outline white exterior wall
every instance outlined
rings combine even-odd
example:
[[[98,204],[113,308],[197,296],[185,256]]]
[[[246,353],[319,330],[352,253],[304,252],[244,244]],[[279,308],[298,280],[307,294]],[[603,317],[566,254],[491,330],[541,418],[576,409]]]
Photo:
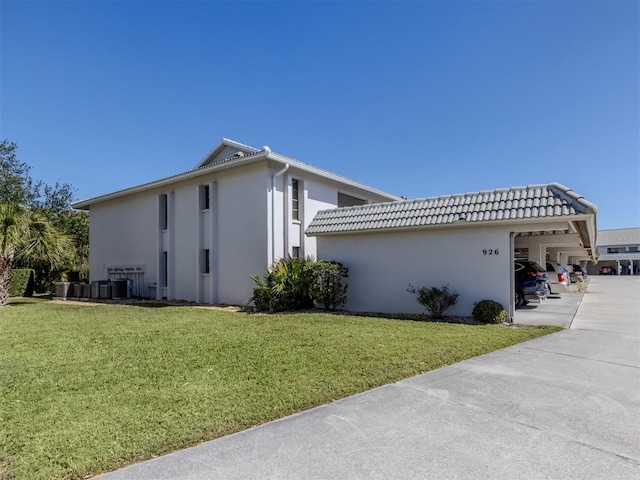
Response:
[[[262,274],[268,264],[268,209],[270,180],[265,163],[226,170],[217,175],[217,203],[218,207],[217,220],[217,272],[218,296],[213,303],[222,303],[243,305],[247,303],[252,294],[253,284],[250,278],[251,274]]]
[[[149,285],[157,283],[157,297],[212,303],[244,304],[249,300],[252,290],[251,274],[263,272],[267,264],[267,171],[265,166],[253,165],[234,169],[177,183],[168,187],[93,205],[90,210],[90,280],[108,279],[107,267],[117,265],[143,265],[145,269],[145,292],[149,297],[154,294]],[[159,197],[162,193],[168,196],[168,227],[166,231],[160,231]],[[169,275],[167,289],[161,287],[160,271],[162,251],[168,251]],[[199,187],[206,184],[210,185],[210,210],[201,211]],[[210,250],[212,268],[209,274],[203,274],[203,251],[206,247]]]
[[[158,224],[159,220],[157,195],[136,195],[99,204],[91,207],[90,222],[90,251],[89,255],[90,281],[109,279],[107,270],[108,266],[125,265],[144,265],[145,269],[144,278],[144,290],[148,295],[147,286],[151,283],[158,281],[157,268],[157,262]]]
[[[254,274],[262,275],[269,264],[291,254],[293,247],[299,246],[301,255],[318,257],[315,237],[305,237],[304,232],[318,211],[337,207],[338,191],[373,203],[387,199],[296,168],[291,168],[275,179],[275,196],[272,200],[273,175],[282,170],[283,164],[277,162],[259,161],[187,179],[146,191],[96,203],[90,206],[90,280],[108,279],[107,267],[118,265],[143,265],[145,270],[144,294],[161,298],[209,303],[246,304],[251,297],[253,286],[250,276]],[[292,220],[291,181],[294,177],[300,181],[299,201],[300,221]],[[160,195],[168,195],[168,218],[166,231],[160,228]],[[202,211],[200,188],[208,184],[210,191],[210,208]],[[167,287],[162,287],[163,251],[168,255],[168,270]],[[204,248],[210,251],[210,272],[206,273],[204,267]],[[157,288],[148,288],[155,283]]]
[[[502,228],[449,228],[377,232],[354,234],[322,235],[317,237],[319,258],[325,260],[335,260],[343,263],[349,270],[346,310],[355,311],[395,313],[425,313],[424,309],[416,300],[416,296],[406,292],[410,283],[415,287],[441,287],[448,284],[450,291],[456,291],[460,294],[456,307],[447,314],[451,315],[470,316],[475,302],[485,299],[490,299],[501,303],[510,315],[513,298],[513,259],[510,231]],[[483,255],[483,249],[497,251],[498,255]]]

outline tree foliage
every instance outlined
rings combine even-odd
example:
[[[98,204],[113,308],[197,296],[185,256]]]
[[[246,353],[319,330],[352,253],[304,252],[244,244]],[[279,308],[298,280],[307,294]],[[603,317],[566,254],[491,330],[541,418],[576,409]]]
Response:
[[[30,260],[39,264],[49,265],[51,269],[55,269],[64,263],[68,256],[72,240],[49,222],[42,212],[19,205],[0,201],[0,306],[6,305],[8,299],[11,277],[11,270],[15,260]]]
[[[14,217],[20,213],[30,225],[30,229],[37,230],[41,233],[40,242],[59,237],[64,238],[65,248],[59,251],[55,262],[42,253],[49,247],[43,243],[27,244],[20,242],[13,244],[15,252],[10,256],[5,256],[5,261],[10,261],[14,268],[33,268],[36,273],[36,290],[41,291],[49,290],[65,271],[77,271],[86,276],[88,272],[88,216],[85,212],[72,210],[71,205],[74,195],[74,188],[66,183],[57,182],[53,185],[48,185],[40,181],[33,180],[30,174],[31,167],[17,158],[17,144],[4,139],[0,144],[0,203],[16,208],[10,215]],[[5,218],[10,212],[6,208],[3,212]]]

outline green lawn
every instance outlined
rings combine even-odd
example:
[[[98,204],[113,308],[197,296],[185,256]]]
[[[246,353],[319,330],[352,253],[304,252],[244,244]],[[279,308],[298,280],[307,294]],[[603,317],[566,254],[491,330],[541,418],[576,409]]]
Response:
[[[533,328],[445,324],[314,313],[279,315],[255,315],[185,306],[151,308],[140,306],[110,305],[91,306],[54,303],[41,300],[16,299],[0,311],[0,479],[77,478],[113,469],[157,455],[235,432],[279,417],[558,330],[552,327]]]

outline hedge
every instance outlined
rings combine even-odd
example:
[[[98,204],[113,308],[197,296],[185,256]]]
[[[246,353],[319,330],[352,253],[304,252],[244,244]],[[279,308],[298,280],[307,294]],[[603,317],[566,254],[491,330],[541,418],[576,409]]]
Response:
[[[33,295],[34,291],[35,277],[35,273],[33,269],[13,269],[11,273],[11,277],[9,291],[9,297],[28,297]]]

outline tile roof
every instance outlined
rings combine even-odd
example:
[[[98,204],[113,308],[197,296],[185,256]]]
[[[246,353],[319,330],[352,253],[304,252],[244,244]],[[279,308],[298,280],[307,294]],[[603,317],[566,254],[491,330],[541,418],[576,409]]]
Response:
[[[629,228],[625,229],[601,230],[598,231],[598,238],[597,242],[598,246],[615,246],[636,245],[640,245],[640,228]]]
[[[561,217],[582,214],[595,213],[596,207],[572,190],[558,183],[516,187],[403,201],[374,204],[319,211],[305,232],[310,235],[431,226],[453,224],[461,222],[474,223],[495,221]]]

